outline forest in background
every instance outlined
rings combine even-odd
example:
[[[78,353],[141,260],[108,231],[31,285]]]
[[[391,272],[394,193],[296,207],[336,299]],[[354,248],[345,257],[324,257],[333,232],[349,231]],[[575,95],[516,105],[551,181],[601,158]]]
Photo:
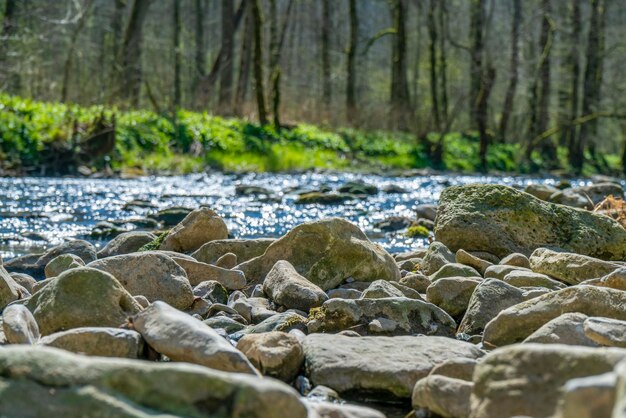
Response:
[[[245,152],[267,140],[284,144],[286,133],[306,123],[317,125],[332,134],[384,142],[378,155],[384,158],[389,134],[365,135],[369,132],[396,132],[400,145],[412,141],[412,148],[401,155],[414,155],[399,166],[450,168],[445,160],[450,148],[460,145],[454,138],[465,138],[473,145],[470,169],[509,169],[510,160],[525,171],[562,169],[581,174],[587,165],[594,172],[626,171],[626,79],[624,75],[626,3],[615,0],[119,0],[65,0],[61,1],[3,0],[0,86],[6,95],[0,123],[3,153],[31,147],[35,152],[56,148],[49,144],[64,140],[73,155],[77,144],[116,125],[119,112],[149,109],[149,122],[168,138],[158,141],[178,146],[183,154],[198,148],[209,154],[216,143],[178,123],[181,109],[258,122],[255,129],[243,132]],[[101,111],[78,111],[37,125],[33,109],[49,113],[51,107],[16,103],[18,96],[83,106],[104,105]],[[490,164],[490,160],[506,159],[507,164]]]

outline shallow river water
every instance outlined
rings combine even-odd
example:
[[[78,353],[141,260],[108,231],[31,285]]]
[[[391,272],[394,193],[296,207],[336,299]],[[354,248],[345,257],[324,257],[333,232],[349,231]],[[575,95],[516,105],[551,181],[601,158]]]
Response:
[[[1,178],[0,183],[0,255],[6,259],[54,245],[71,238],[86,238],[101,248],[106,242],[88,238],[96,222],[144,216],[157,210],[153,208],[124,210],[125,203],[134,199],[148,200],[158,208],[181,206],[193,208],[207,204],[224,217],[231,234],[236,238],[278,237],[297,224],[330,216],[344,217],[357,224],[375,241],[391,251],[400,251],[424,245],[424,240],[406,238],[402,232],[383,233],[373,228],[375,223],[390,216],[415,216],[414,208],[419,204],[436,202],[443,188],[452,185],[480,182],[505,184],[520,187],[532,182],[557,183],[556,179],[512,177],[435,175],[408,177],[393,177],[372,175],[315,173],[295,174],[240,174],[208,173],[184,176],[164,177],[148,177],[136,179],[42,178]],[[294,205],[298,191],[315,189],[325,184],[334,189],[349,181],[362,181],[375,185],[382,190],[385,186],[394,185],[404,188],[408,192],[393,194],[384,192],[338,205]],[[274,199],[266,199],[256,196],[236,196],[235,185],[252,185],[267,188],[275,194]],[[573,181],[578,185],[585,182]]]

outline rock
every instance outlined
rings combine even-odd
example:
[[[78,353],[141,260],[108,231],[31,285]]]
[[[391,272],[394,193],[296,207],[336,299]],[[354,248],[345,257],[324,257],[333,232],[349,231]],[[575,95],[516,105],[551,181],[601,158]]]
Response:
[[[289,332],[294,329],[298,329],[302,331],[306,330],[308,319],[292,310],[289,310],[285,312],[275,314],[250,328],[248,333],[265,333],[275,331]]]
[[[171,258],[162,254],[147,252],[141,252],[110,257],[92,262],[87,267],[98,269],[111,274],[133,295],[143,295],[151,302],[161,300],[179,309],[185,309],[191,306],[194,297],[191,286],[184,270]]]
[[[202,322],[216,330],[223,329],[226,333],[231,334],[243,330],[245,327],[245,325],[240,323],[235,320],[228,317],[222,316],[214,316],[216,317],[208,318]]]
[[[143,308],[149,307],[150,303],[147,298],[142,295],[136,295],[132,298]]]
[[[390,184],[386,186],[384,186],[382,190],[386,193],[391,194],[401,194],[408,193],[408,190],[398,185],[394,184]]]
[[[412,259],[405,260],[398,262],[397,261],[397,265],[400,270],[414,272],[418,270],[423,262],[423,259],[418,258],[414,258]]]
[[[86,264],[96,259],[96,254],[95,247],[87,241],[79,240],[73,240],[52,248],[39,256],[30,256],[17,257],[4,263],[5,268],[10,272],[25,273],[39,280],[45,278],[44,270],[46,265],[55,258],[63,254],[72,254],[77,256],[82,259]]]
[[[21,298],[21,293],[19,289],[19,286],[12,277],[5,269],[4,267],[0,265],[0,312],[10,303]]]
[[[530,261],[526,255],[518,253],[513,253],[503,258],[500,262],[501,265],[515,266],[524,268],[529,269],[531,268]]]
[[[66,271],[59,276],[25,302],[25,306],[32,312],[42,335],[48,335],[59,331],[82,327],[117,327],[122,324],[126,323],[128,317],[140,311],[141,307],[116,279],[111,274],[88,267],[84,267]]]
[[[414,222],[411,218],[404,216],[393,216],[377,222],[372,226],[385,232],[390,232],[402,230],[408,228]]]
[[[273,192],[266,188],[258,186],[243,184],[239,184],[235,186],[235,195],[240,196],[272,196]]]
[[[192,209],[183,207],[172,207],[160,210],[157,213],[148,215],[149,218],[153,219],[162,224],[166,227],[174,226],[180,223],[188,214],[192,212]]]
[[[358,227],[340,218],[331,218],[318,221],[305,223],[297,226],[269,246],[263,255],[241,264],[237,268],[243,271],[247,279],[253,282],[261,282],[278,260],[285,260],[291,263],[297,272],[324,290],[336,287],[349,277],[357,281],[396,280],[400,279],[400,272],[393,259],[382,247],[371,242]]]
[[[324,291],[314,284],[310,282],[304,277],[300,275],[288,261],[280,260],[273,267],[267,275],[263,283],[263,291],[272,300],[276,303],[289,309],[298,309],[302,311],[308,312],[311,308],[320,306],[329,298]]]
[[[98,240],[110,239],[123,233],[128,231],[128,230],[108,221],[100,221],[93,227],[89,235],[90,238]]]
[[[463,264],[471,267],[478,271],[482,275],[488,267],[493,264],[485,260],[479,258],[461,249],[456,252],[455,258],[457,263]]]
[[[626,292],[600,287],[579,285],[546,294],[510,307],[500,312],[485,328],[483,342],[492,346],[500,346],[522,341],[533,332],[549,321],[567,312],[577,312],[592,316],[598,316],[626,320]]]
[[[181,252],[183,253],[197,250],[206,243],[211,241],[224,239],[228,238],[228,230],[226,225],[222,218],[214,211],[206,207],[202,207],[191,212],[177,225],[171,230],[160,246],[161,250]]]
[[[2,326],[7,342],[11,344],[33,344],[40,338],[39,328],[32,314],[27,308],[22,305],[11,305],[6,307],[2,313]]]
[[[205,244],[192,255],[198,261],[209,264],[214,264],[224,255],[228,253],[236,254],[239,264],[259,256],[263,254],[269,245],[275,241],[274,239],[262,238],[258,239],[231,239],[211,241]]]
[[[613,195],[614,197],[623,198],[624,194],[624,190],[621,185],[614,182],[599,182],[588,186],[584,186],[570,189],[572,193],[574,193],[583,196],[588,202],[590,199],[593,204],[592,206],[599,203],[609,195]]]
[[[257,324],[271,317],[277,313],[270,308],[270,302],[264,298],[247,298],[243,297],[236,300],[229,302],[229,305],[245,318],[248,322]]]
[[[557,247],[567,251],[607,260],[626,260],[626,230],[615,221],[607,217],[590,212],[544,202],[530,195],[506,186],[473,184],[473,185],[449,187],[443,191],[440,198],[435,227],[435,237],[453,251],[463,248],[467,251],[487,251],[501,257],[517,252],[527,255],[539,247]]]
[[[306,400],[305,401],[310,411],[309,418],[385,418],[384,414],[374,409],[362,406],[346,404],[341,404],[329,402],[323,402],[317,401],[313,402]]]
[[[404,293],[395,287],[390,282],[382,280],[378,280],[371,283],[366,290],[363,291],[361,298],[367,298],[374,299],[392,297],[405,297]]]
[[[575,208],[592,209],[593,204],[587,197],[575,192],[571,189],[563,189],[565,190],[558,191],[552,194],[549,199],[550,202],[568,206]]]
[[[10,275],[17,284],[23,287],[30,293],[34,293],[33,287],[37,284],[37,281],[29,275],[21,273],[10,273]]]
[[[525,301],[522,290],[496,279],[486,279],[475,288],[470,298],[466,312],[459,326],[458,331],[470,335],[480,334],[488,323],[501,311]]]
[[[438,206],[434,204],[421,204],[416,207],[415,211],[416,211],[417,218],[423,218],[428,219],[432,221],[435,221]]]
[[[439,375],[430,375],[422,379],[418,380],[414,388],[412,396],[412,405],[414,409],[425,408],[441,417],[464,418],[470,416],[470,399],[473,387],[473,383],[471,382]]]
[[[400,279],[399,283],[415,290],[423,294],[431,283],[430,279],[420,273],[410,273]]]
[[[480,273],[473,268],[469,266],[457,263],[451,263],[443,266],[429,277],[432,283],[442,278],[451,277],[481,277]]]
[[[412,336],[392,337],[352,337],[328,334],[312,334],[307,336],[304,342],[305,366],[306,374],[313,384],[327,386],[341,393],[348,393],[358,396],[374,396],[388,401],[392,398],[410,398],[416,381],[426,376],[437,365],[449,359],[458,357],[477,358],[482,356],[483,352],[471,344],[443,337],[416,337]]]
[[[142,357],[144,345],[141,335],[135,331],[116,328],[96,327],[87,327],[83,328],[76,328],[69,330],[55,333],[42,338],[38,343],[42,345],[58,348],[77,353],[93,356],[131,358],[136,359]]]
[[[445,265],[451,263],[455,263],[455,256],[445,245],[437,241],[433,241],[430,245],[423,259],[420,270],[426,275],[429,276],[440,270]]]
[[[145,245],[158,238],[157,236],[149,232],[141,231],[132,231],[123,233],[114,238],[101,250],[96,254],[100,259],[113,256],[127,254],[135,252]]]
[[[439,279],[429,286],[426,292],[427,300],[439,307],[449,314],[452,318],[460,318],[466,311],[470,300],[475,288],[479,285],[482,280],[477,278],[453,277]]]
[[[615,373],[617,378],[615,393],[615,401],[612,418],[622,418],[626,417],[626,361],[622,361],[615,369]]]
[[[226,304],[228,300],[228,292],[224,286],[220,283],[216,281],[203,281],[193,289],[193,293],[195,297],[199,297],[207,300],[213,303],[217,303]]]
[[[294,204],[298,205],[305,204],[313,204],[334,205],[338,205],[355,198],[355,195],[340,193],[309,192],[301,194],[295,199]]]
[[[376,186],[360,181],[352,181],[346,183],[338,188],[339,193],[346,193],[358,195],[374,195],[378,193],[378,189]]]
[[[620,268],[619,264],[604,261],[594,258],[578,254],[561,252],[557,252],[544,248],[539,248],[532,253],[530,260],[532,270],[536,272],[545,274],[571,285],[576,285],[587,279],[599,278],[607,275]]]
[[[298,374],[304,362],[304,356],[301,344],[295,336],[282,332],[275,331],[270,333],[244,335],[237,343],[237,347],[263,375],[270,376],[286,382],[291,382]]]
[[[383,318],[395,321],[398,327],[391,333],[384,332],[385,335],[406,335],[415,334],[438,335],[453,337],[456,326],[454,321],[446,312],[434,305],[420,300],[399,297],[396,298],[346,300],[342,299],[329,299],[317,310],[311,312],[312,319],[308,326],[309,332],[336,332],[348,329],[353,329],[358,326],[360,334],[366,334],[368,324],[373,320]]]
[[[336,298],[341,299],[361,299],[363,292],[356,289],[350,289],[340,288],[338,289],[333,289],[328,291],[327,294],[330,299]]]
[[[46,278],[56,277],[65,271],[74,268],[82,267],[85,265],[83,260],[79,257],[75,255],[71,254],[62,254],[49,262],[46,266],[44,272]]]
[[[188,280],[192,285],[196,285],[204,281],[210,280],[219,282],[228,289],[232,290],[236,290],[244,288],[246,284],[246,278],[242,271],[236,270],[230,270],[182,257],[173,255],[172,259],[185,270]]]
[[[524,343],[560,344],[596,347],[599,345],[585,335],[583,328],[583,324],[588,316],[580,313],[566,313],[553,319],[542,326],[525,339]]]
[[[557,188],[549,185],[543,184],[530,184],[525,187],[524,192],[532,195],[544,201],[549,201],[550,197],[555,193],[560,192]]]
[[[218,259],[215,263],[215,267],[220,267],[226,269],[231,269],[235,267],[238,263],[236,254],[232,253],[226,253]]]
[[[590,339],[600,345],[604,346],[626,348],[626,321],[607,318],[596,317],[586,318],[583,324],[584,334]]]
[[[518,270],[513,270],[504,277],[503,281],[516,287],[543,287],[552,290],[558,290],[566,287],[566,285],[561,282],[552,279],[548,276],[544,274],[536,273],[532,271]]]
[[[474,371],[477,364],[477,360],[472,358],[457,357],[445,361],[434,367],[430,373],[430,375],[439,375],[471,382],[472,380]]]
[[[530,272],[532,270],[521,267],[506,265],[494,265],[487,268],[484,275],[485,278],[494,278],[499,280],[503,280],[506,276],[512,272],[519,271],[523,271]]]
[[[419,249],[413,250],[400,253],[395,253],[392,255],[394,259],[398,262],[404,261],[405,260],[414,259],[416,258],[423,259],[426,254],[428,250],[427,248],[421,248]]]
[[[202,365],[211,368],[224,371],[256,374],[256,371],[244,355],[207,325],[161,301],[156,301],[143,311],[132,317],[133,328],[141,334],[145,340],[153,349],[174,361],[183,361]]]
[[[616,375],[613,373],[605,373],[600,375],[570,379],[563,387],[561,391],[561,399],[555,414],[555,418],[591,418],[610,417],[615,401]]]
[[[499,349],[490,353],[477,365],[474,375],[474,389],[471,402],[472,418],[490,418],[519,416],[550,417],[554,414],[559,401],[562,386],[570,379],[596,375],[611,371],[618,362],[626,357],[626,350],[613,348],[608,349],[571,346],[556,344],[522,344]]]
[[[620,268],[609,274],[603,277],[594,279],[588,279],[580,284],[587,285],[592,285],[602,287],[606,287],[626,291],[626,268]]]
[[[152,363],[144,361],[81,356],[61,350],[45,347],[11,347],[0,350],[0,415],[15,417],[73,417],[88,416],[119,417],[178,416],[196,417],[223,416],[254,418],[283,418],[288,410],[290,418],[307,418],[307,411],[294,390],[281,382],[240,374],[226,373],[195,365],[178,363]]]

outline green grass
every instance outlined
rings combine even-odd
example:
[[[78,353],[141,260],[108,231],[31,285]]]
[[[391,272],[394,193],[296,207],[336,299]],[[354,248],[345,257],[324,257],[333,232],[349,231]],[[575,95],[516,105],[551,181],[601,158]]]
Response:
[[[224,118],[207,114],[183,110],[179,111],[175,122],[169,117],[144,110],[123,111],[113,107],[94,106],[86,107],[57,103],[46,103],[0,93],[0,165],[18,172],[23,168],[40,166],[54,149],[71,149],[73,144],[92,133],[96,119],[100,117],[116,123],[116,140],[115,149],[108,161],[113,169],[137,174],[157,172],[186,173],[202,171],[208,167],[231,171],[251,171],[274,172],[320,168],[351,171],[391,169],[409,169],[430,167],[431,163],[413,134],[381,131],[366,132],[354,129],[329,130],[309,124],[302,124],[278,130],[271,126],[260,126],[245,120]],[[443,169],[467,172],[477,171],[479,167],[478,149],[479,143],[476,133],[451,132],[444,140]],[[522,152],[519,144],[495,144],[490,146],[487,159],[490,170],[509,172],[525,172],[525,167],[516,163]],[[92,169],[100,169],[106,164],[104,160],[91,162]],[[617,159],[607,158],[613,164],[619,163]],[[429,140],[434,141],[437,135],[430,135]]]

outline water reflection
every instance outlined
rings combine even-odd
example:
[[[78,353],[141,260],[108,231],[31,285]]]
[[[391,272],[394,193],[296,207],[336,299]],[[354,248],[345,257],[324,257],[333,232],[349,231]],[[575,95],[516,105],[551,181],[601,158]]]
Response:
[[[299,223],[331,216],[345,217],[358,225],[389,250],[398,251],[425,245],[424,241],[406,238],[401,232],[383,234],[372,229],[375,223],[390,216],[414,216],[414,209],[418,204],[435,202],[443,189],[447,186],[477,182],[496,183],[520,186],[533,182],[557,183],[555,179],[532,179],[516,177],[462,176],[439,175],[414,177],[393,177],[351,174],[256,174],[234,175],[212,173],[175,177],[151,177],[130,180],[108,179],[8,178],[0,179],[0,254],[4,259],[60,243],[68,238],[88,236],[96,222],[126,219],[146,215],[157,210],[149,207],[133,207],[132,212],[123,208],[130,200],[143,200],[159,208],[174,206],[195,207],[208,204],[224,217],[233,236],[241,238],[279,236]],[[298,206],[293,204],[299,190],[310,190],[325,186],[336,188],[346,182],[359,180],[376,185],[380,190],[393,185],[406,189],[407,193],[383,193],[333,206],[312,205]],[[260,186],[268,189],[275,195],[269,198],[253,196],[235,196],[235,186],[241,184]],[[102,247],[104,241],[93,241],[98,246]]]

